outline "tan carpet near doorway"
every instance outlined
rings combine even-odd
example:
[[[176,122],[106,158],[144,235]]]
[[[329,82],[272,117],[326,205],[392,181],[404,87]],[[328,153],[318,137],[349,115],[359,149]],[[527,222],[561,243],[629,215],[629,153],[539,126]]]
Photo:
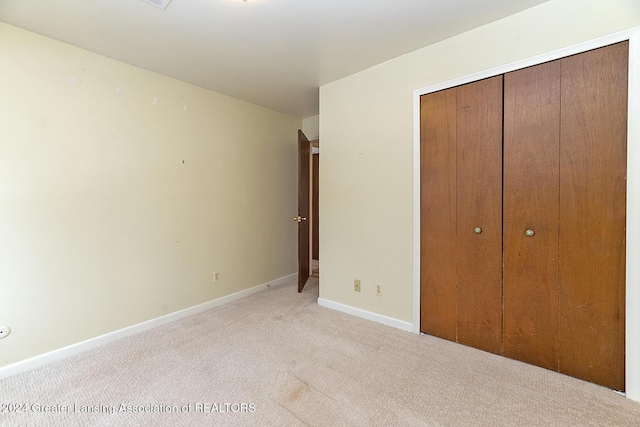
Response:
[[[26,404],[28,412],[0,413],[0,426],[234,426],[640,426],[640,404],[599,386],[432,337],[415,335],[317,306],[317,280],[298,295],[294,282],[264,291],[247,298],[105,346],[0,382],[0,403]],[[90,409],[97,412],[48,413],[32,411],[43,405],[74,410]],[[149,413],[154,409],[176,406],[177,413]],[[140,407],[143,412],[118,412],[121,406]],[[211,411],[216,403],[218,412]]]

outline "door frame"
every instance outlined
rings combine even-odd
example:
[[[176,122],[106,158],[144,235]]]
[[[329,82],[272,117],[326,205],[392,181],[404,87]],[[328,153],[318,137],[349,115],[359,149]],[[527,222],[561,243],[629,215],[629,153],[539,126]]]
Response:
[[[629,40],[629,67],[627,149],[627,213],[626,236],[626,304],[625,323],[626,331],[625,348],[626,396],[640,402],[640,264],[631,261],[640,259],[640,167],[640,90],[640,26],[634,28],[512,63],[414,90],[413,95],[413,333],[420,333],[420,174],[420,96],[426,94],[498,75],[624,41]]]
[[[311,271],[311,231],[310,227],[311,219],[311,213],[310,209],[311,205],[311,168],[312,164],[311,151],[311,143],[302,130],[298,130],[298,209],[297,213],[298,225],[298,292],[301,292],[309,279]]]

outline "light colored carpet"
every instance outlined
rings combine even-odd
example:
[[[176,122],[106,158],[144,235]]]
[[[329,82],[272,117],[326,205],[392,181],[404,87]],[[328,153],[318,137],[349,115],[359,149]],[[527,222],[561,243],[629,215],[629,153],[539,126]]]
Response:
[[[26,403],[29,411],[14,413],[0,412],[0,426],[197,426],[201,425],[282,426],[640,426],[640,404],[599,386],[432,337],[408,333],[317,306],[317,279],[298,295],[295,282],[269,289],[247,298],[92,350],[0,382],[0,403]],[[118,412],[121,404],[151,409],[156,405],[177,406],[178,413]],[[88,406],[103,412],[46,413],[33,411],[34,405],[59,405],[73,411]],[[219,412],[210,412],[215,403]],[[113,406],[114,413],[104,412]]]

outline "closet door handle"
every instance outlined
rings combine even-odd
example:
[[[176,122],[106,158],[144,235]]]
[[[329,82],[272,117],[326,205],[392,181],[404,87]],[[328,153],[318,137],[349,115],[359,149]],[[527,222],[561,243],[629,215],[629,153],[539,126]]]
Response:
[[[476,227],[475,226],[474,231],[476,234],[480,234],[482,232],[482,228],[478,227]]]
[[[531,229],[527,229],[525,232],[525,235],[528,237],[533,237],[535,235],[535,231]]]

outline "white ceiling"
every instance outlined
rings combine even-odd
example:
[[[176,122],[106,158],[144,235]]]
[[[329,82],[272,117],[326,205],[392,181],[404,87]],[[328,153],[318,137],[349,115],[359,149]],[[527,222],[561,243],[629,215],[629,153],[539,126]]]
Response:
[[[319,86],[414,50],[539,4],[548,0],[246,0],[172,0],[164,11],[141,0],[0,0],[0,21],[134,65],[301,118],[317,115]]]

